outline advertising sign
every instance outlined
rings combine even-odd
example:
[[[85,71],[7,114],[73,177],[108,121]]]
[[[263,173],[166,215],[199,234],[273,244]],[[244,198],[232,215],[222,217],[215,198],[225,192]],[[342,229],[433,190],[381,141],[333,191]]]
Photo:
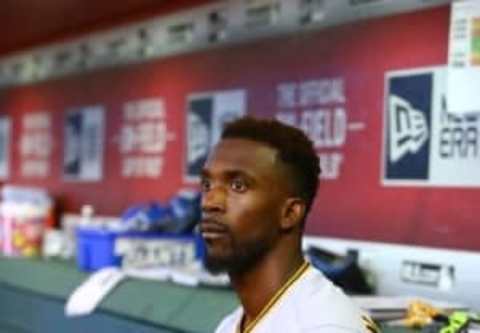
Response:
[[[103,173],[104,127],[104,109],[99,106],[93,106],[91,107],[85,107],[69,110],[66,114],[64,126],[64,145],[63,170],[64,180],[75,181],[98,181],[102,179]]]
[[[168,131],[167,124],[167,116],[163,99],[159,98],[144,99],[131,101],[124,104],[123,115],[123,124],[121,129],[120,152],[122,156],[122,162],[121,173],[124,178],[158,178],[162,175],[165,161],[164,154],[168,141],[174,140],[174,135]]]
[[[50,163],[53,146],[53,142],[51,120],[51,115],[47,112],[41,111],[39,112],[33,112],[23,115],[22,120],[22,131],[20,141],[20,147],[21,165],[20,169],[22,177],[27,178],[47,178],[50,174]]]
[[[446,102],[446,69],[442,67],[389,72],[386,77],[386,91],[384,132],[383,185],[449,186],[468,187],[480,187],[480,114],[461,115],[449,111]]]
[[[0,117],[0,179],[6,179],[9,177],[10,165],[10,134],[11,122],[9,117]]]
[[[246,93],[242,90],[231,90],[209,93],[191,95],[188,100],[186,135],[185,177],[188,181],[197,179],[210,149],[218,142],[223,128],[226,123],[234,119],[246,114]]]
[[[477,0],[454,1],[451,6],[450,33],[449,37],[448,80],[448,96],[447,100],[449,109],[452,113],[463,114],[480,113],[480,100],[478,97],[478,87],[480,87],[480,2]]]

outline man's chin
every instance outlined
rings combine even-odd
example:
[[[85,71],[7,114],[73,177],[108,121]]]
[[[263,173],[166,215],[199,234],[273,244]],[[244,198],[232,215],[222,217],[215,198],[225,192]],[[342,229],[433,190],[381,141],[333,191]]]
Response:
[[[206,255],[204,259],[204,267],[213,274],[226,273],[233,275],[241,275],[253,269],[262,259],[268,252],[271,247],[272,242],[261,240],[251,240],[253,241],[243,243],[239,246],[232,246],[231,249],[223,248],[221,252],[219,249],[207,248]]]
[[[218,274],[225,273],[229,271],[232,265],[231,266],[231,261],[226,258],[221,258],[209,256],[207,255],[204,259],[203,264],[206,270],[207,269],[210,273],[214,274]]]

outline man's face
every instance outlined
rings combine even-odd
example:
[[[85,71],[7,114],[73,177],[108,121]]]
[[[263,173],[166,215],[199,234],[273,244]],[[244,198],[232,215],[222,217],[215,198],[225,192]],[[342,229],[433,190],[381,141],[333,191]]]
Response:
[[[206,265],[212,272],[227,271],[231,273],[239,273],[248,270],[267,254],[276,244],[280,230],[279,222],[282,215],[282,208],[287,196],[285,176],[278,160],[276,150],[264,144],[249,140],[241,139],[225,139],[215,148],[207,160],[202,173],[202,214],[201,231],[207,247]]]

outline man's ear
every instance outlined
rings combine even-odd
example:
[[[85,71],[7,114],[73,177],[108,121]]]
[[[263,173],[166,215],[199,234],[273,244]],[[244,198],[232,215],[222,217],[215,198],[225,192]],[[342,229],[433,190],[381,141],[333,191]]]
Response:
[[[282,230],[289,230],[301,224],[306,212],[306,205],[304,200],[300,198],[296,197],[291,197],[293,198],[288,198],[285,202],[282,213],[281,225],[280,226]]]

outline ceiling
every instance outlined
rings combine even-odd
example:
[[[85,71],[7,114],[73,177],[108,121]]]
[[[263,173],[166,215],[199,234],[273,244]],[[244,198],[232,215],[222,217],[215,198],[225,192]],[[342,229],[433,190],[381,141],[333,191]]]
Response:
[[[60,41],[89,32],[108,28],[113,26],[162,14],[211,2],[212,0],[125,0],[118,1],[108,0],[3,0],[0,9],[0,27],[3,32],[0,41],[0,51],[1,55],[56,41]]]
[[[45,46],[52,43],[66,40],[99,30],[104,30],[119,25],[166,14],[183,9],[190,8],[221,0],[1,0],[0,11],[0,27],[2,34],[0,41],[0,56],[6,55],[38,46]],[[363,12],[357,10],[359,17],[369,14],[369,9],[377,8],[389,12],[396,8],[411,9],[428,4],[435,4],[448,3],[454,0],[398,0],[394,2],[390,0],[375,0],[378,6],[369,6],[369,1],[362,2],[354,2],[356,6],[361,5],[366,8]],[[339,0],[329,0],[338,7]],[[345,13],[339,13],[338,17],[343,17]]]

